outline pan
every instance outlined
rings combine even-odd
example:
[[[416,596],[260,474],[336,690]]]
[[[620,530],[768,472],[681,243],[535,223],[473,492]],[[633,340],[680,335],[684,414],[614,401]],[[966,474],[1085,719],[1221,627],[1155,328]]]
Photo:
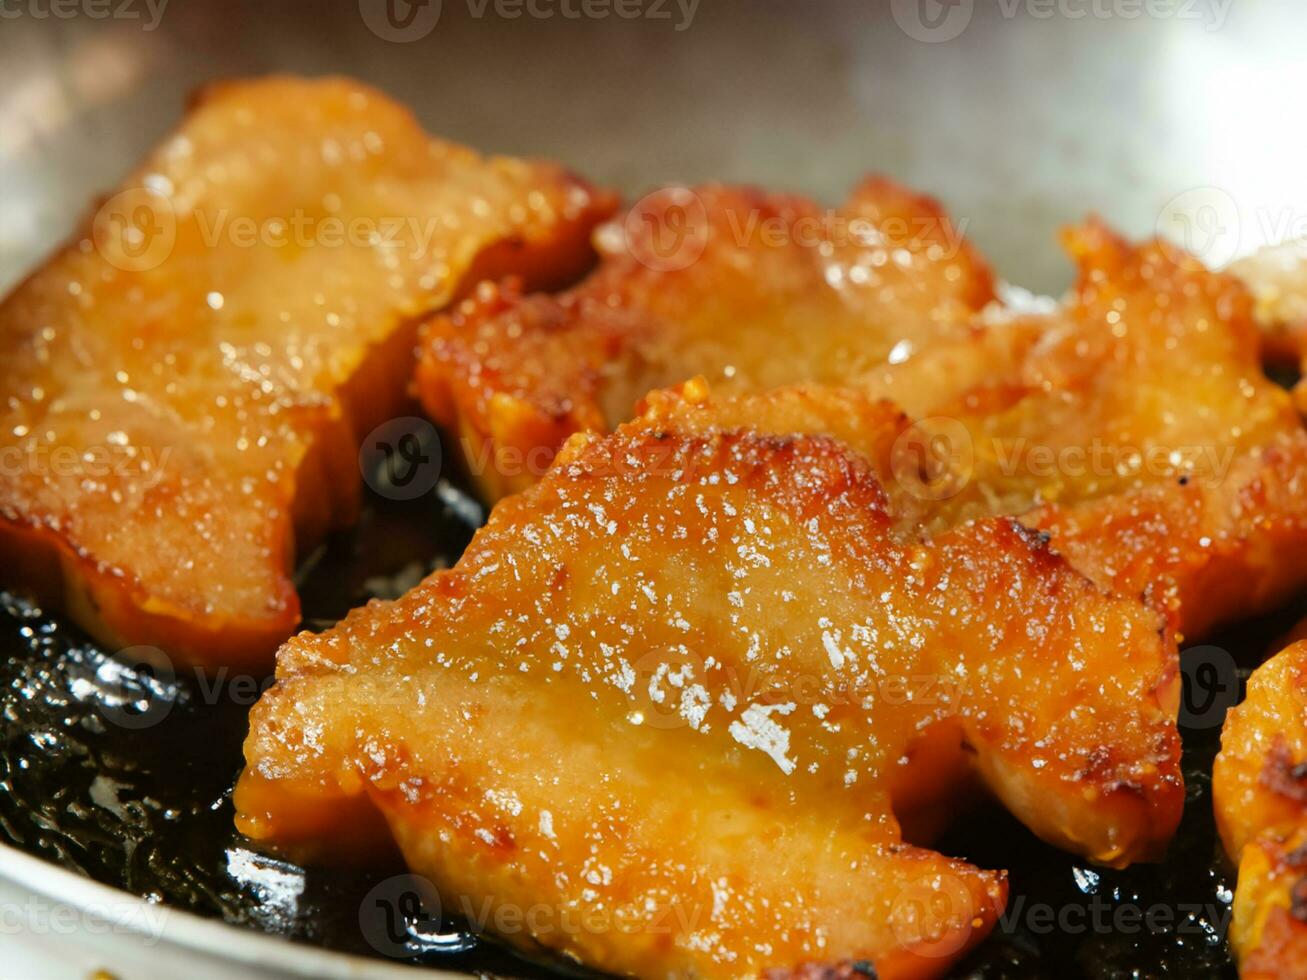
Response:
[[[983,0],[803,3],[654,0],[635,5],[507,0],[362,0],[265,4],[239,0],[0,0],[0,159],[0,292],[14,283],[68,235],[95,196],[107,190],[176,121],[190,92],[210,80],[276,71],[357,76],[412,106],[430,132],[488,151],[552,158],[632,196],[653,185],[708,180],[754,183],[836,202],[862,173],[882,172],[938,195],[1005,278],[1039,293],[1059,293],[1070,273],[1050,243],[1057,227],[1095,210],[1131,236],[1167,233],[1216,265],[1292,234],[1307,211],[1307,184],[1299,177],[1307,136],[1283,111],[1307,77],[1298,49],[1307,10],[1291,0]],[[296,867],[250,850],[232,828],[231,794],[249,705],[267,678],[208,680],[121,662],[18,592],[0,596],[0,928],[8,972],[26,977],[394,976],[483,974],[542,977],[577,973],[571,964],[527,959],[474,934],[465,923],[415,915],[403,878]],[[1207,786],[1223,712],[1270,640],[1303,610],[1290,608],[1185,654],[1185,820],[1164,864],[1109,872],[1044,846],[999,811],[983,810],[939,844],[942,850],[1012,872],[1009,911],[990,939],[955,970],[958,977],[1234,976],[1225,938],[1233,878],[1219,856]],[[299,579],[308,629],[327,625],[369,597],[394,595],[427,571],[455,560],[484,514],[463,475],[451,469],[418,501],[370,499],[363,523],[305,560]]]

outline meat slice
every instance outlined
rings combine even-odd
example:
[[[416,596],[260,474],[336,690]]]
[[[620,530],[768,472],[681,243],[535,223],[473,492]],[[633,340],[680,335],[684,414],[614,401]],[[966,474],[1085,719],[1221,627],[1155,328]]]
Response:
[[[1246,699],[1228,713],[1213,773],[1213,797],[1218,826],[1228,854],[1239,866],[1229,939],[1239,959],[1243,980],[1276,980],[1307,975],[1307,642],[1298,640],[1258,668],[1249,679]]]
[[[59,605],[110,647],[158,644],[179,660],[205,664],[266,664],[300,619],[290,574],[295,552],[311,550],[326,531],[352,521],[360,501],[359,442],[367,431],[404,410],[418,317],[445,306],[478,277],[514,274],[543,288],[580,274],[591,260],[589,232],[614,203],[556,166],[489,157],[426,136],[408,112],[375,91],[348,80],[277,78],[215,85],[77,236],[0,306],[0,425],[6,464],[0,467],[0,578]]]
[[[936,975],[990,930],[1004,902],[1004,877],[904,842],[925,834],[914,815],[940,812],[975,774],[1040,837],[1114,867],[1160,855],[1182,812],[1176,649],[1161,617],[1142,603],[1106,593],[1050,552],[1044,539],[1007,519],[983,520],[927,540],[876,478],[891,471],[905,420],[894,407],[823,389],[718,403],[700,381],[651,398],[648,414],[608,435],[576,434],[540,483],[500,502],[459,563],[392,603],[374,602],[323,634],[299,634],[280,650],[276,683],[253,710],[237,804],[241,830],[302,860],[371,860],[393,838],[412,870],[436,883],[444,905],[520,944],[548,947],[600,970],[644,976],[739,976],[871,964],[882,978]],[[828,432],[847,424],[865,450],[854,450]],[[498,909],[538,911],[505,928]]]
[[[938,203],[883,179],[864,180],[841,210],[824,209],[804,198],[720,185],[659,191],[645,198],[595,237],[603,256],[599,269],[579,286],[558,296],[523,294],[517,283],[487,284],[458,308],[426,325],[417,384],[428,411],[458,435],[473,474],[491,499],[529,485],[542,474],[567,435],[579,430],[607,431],[633,416],[636,404],[648,391],[703,375],[720,391],[750,391],[791,384],[847,382],[889,358],[899,358],[942,337],[970,334],[969,316],[993,299],[991,272]]]
[[[1080,270],[1072,294],[1052,313],[999,318],[965,340],[938,343],[901,364],[880,368],[861,384],[866,391],[897,400],[919,423],[919,442],[967,471],[935,498],[934,526],[950,526],[978,516],[1009,514],[1052,535],[1052,546],[1098,582],[1131,595],[1145,594],[1191,640],[1226,622],[1275,607],[1307,581],[1307,565],[1298,558],[1307,546],[1307,438],[1290,395],[1263,375],[1251,298],[1241,283],[1158,241],[1132,246],[1095,221],[1066,233],[1065,241]]]
[[[938,205],[882,180],[871,180],[839,212],[823,212],[804,200],[723,187],[663,193],[598,234],[605,260],[589,280],[560,296],[524,296],[513,285],[491,286],[426,326],[417,384],[429,411],[457,434],[472,470],[490,497],[528,485],[542,473],[567,435],[578,430],[606,432],[631,415],[647,390],[702,374],[723,395],[819,385],[853,387],[894,400],[916,420],[913,452],[963,463],[955,485],[920,485],[921,516],[937,530],[983,516],[1010,515],[1052,534],[1055,547],[1102,584],[1152,601],[1191,640],[1238,616],[1273,608],[1307,581],[1307,566],[1296,558],[1307,545],[1307,440],[1290,395],[1265,378],[1253,299],[1239,278],[1213,272],[1167,243],[1131,245],[1094,220],[1065,234],[1080,277],[1067,299],[1031,313],[994,314],[991,275]]]

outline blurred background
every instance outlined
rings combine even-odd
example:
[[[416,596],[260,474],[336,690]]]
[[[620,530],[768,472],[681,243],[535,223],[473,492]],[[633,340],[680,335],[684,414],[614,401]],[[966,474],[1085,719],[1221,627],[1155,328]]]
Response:
[[[941,197],[1007,279],[1039,291],[1061,291],[1070,273],[1053,240],[1056,227],[1095,210],[1131,236],[1164,230],[1218,265],[1271,239],[1307,236],[1307,129],[1293,111],[1307,85],[1307,5],[1297,0],[677,0],[626,3],[616,0],[358,0],[282,2],[178,0],[0,0],[0,290],[30,269],[177,119],[190,92],[210,79],[264,72],[348,73],[378,85],[412,106],[431,131],[484,150],[557,158],[595,180],[634,193],[655,184],[721,179],[809,193],[835,205],[863,172],[882,171]]]

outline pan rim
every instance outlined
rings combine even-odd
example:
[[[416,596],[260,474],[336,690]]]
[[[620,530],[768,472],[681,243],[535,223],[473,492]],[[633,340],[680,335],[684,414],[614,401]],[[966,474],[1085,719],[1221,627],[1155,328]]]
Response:
[[[151,903],[140,897],[83,876],[0,841],[0,879],[34,894],[71,907],[93,919],[110,923],[123,932],[170,947],[204,953],[229,965],[241,964],[264,970],[277,969],[286,975],[338,980],[396,980],[418,976],[462,980],[469,975],[436,968],[390,963],[345,953],[333,952],[311,944],[293,941],[201,916],[170,905]],[[168,910],[157,931],[144,927],[148,919],[140,913],[148,907]]]

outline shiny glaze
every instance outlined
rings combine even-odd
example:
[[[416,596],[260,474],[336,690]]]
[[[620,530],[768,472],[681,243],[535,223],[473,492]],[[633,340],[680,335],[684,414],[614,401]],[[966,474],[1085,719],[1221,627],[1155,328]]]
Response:
[[[984,521],[930,540],[903,531],[869,461],[828,436],[802,433],[819,410],[761,412],[769,429],[715,425],[713,401],[699,385],[609,437],[576,435],[543,482],[500,503],[455,569],[437,573],[396,602],[373,602],[324,634],[296,636],[279,653],[277,683],[255,706],[236,803],[243,832],[301,858],[368,860],[393,835],[411,868],[437,883],[447,908],[543,910],[535,928],[498,929],[509,942],[542,944],[602,970],[652,976],[751,976],[765,969],[872,961],[882,977],[936,975],[990,930],[1003,904],[1004,877],[905,843],[897,811],[927,812],[953,799],[975,774],[1043,838],[1115,866],[1158,855],[1178,823],[1183,795],[1175,717],[1178,682],[1174,647],[1159,617],[1140,603],[1107,595],[1054,556],[1039,538],[1007,520]]]
[[[1271,658],[1249,677],[1246,699],[1228,714],[1222,734],[1222,745],[1213,767],[1213,798],[1218,828],[1229,857],[1239,866],[1230,941],[1240,962],[1240,976],[1246,980],[1270,980],[1307,975],[1307,641],[1296,641]]]
[[[491,498],[527,486],[540,476],[567,435],[580,430],[607,431],[633,416],[637,401],[648,391],[702,374],[721,390],[747,391],[800,383],[839,383],[938,339],[970,333],[967,317],[994,297],[988,268],[937,202],[878,177],[864,180],[842,208],[827,210],[804,198],[720,185],[656,192],[595,236],[603,261],[591,278],[559,296],[523,295],[515,284],[486,285],[454,312],[427,323],[417,386],[432,416],[459,432],[477,478]]]
[[[555,167],[478,155],[426,136],[409,113],[377,92],[350,81],[276,78],[214,86],[81,233],[0,306],[0,431],[7,462],[0,470],[0,548],[6,581],[39,591],[111,646],[157,643],[177,658],[210,664],[263,663],[300,620],[291,574],[296,550],[305,555],[327,531],[356,517],[361,481],[355,456],[362,434],[404,407],[415,317],[451,302],[466,279],[513,272],[547,285],[581,272],[589,260],[588,230],[612,205]]]
[[[581,429],[605,431],[626,417],[645,389],[701,373],[722,390],[747,391],[803,382],[855,386],[900,403],[948,464],[955,456],[962,470],[956,491],[934,497],[921,514],[932,527],[948,527],[981,515],[1010,514],[1052,533],[1056,546],[1096,580],[1129,594],[1146,595],[1187,638],[1199,638],[1238,615],[1270,611],[1307,578],[1295,556],[1307,545],[1307,441],[1290,396],[1264,377],[1252,296],[1237,278],[1213,273],[1175,247],[1158,241],[1132,247],[1095,222],[1067,233],[1065,241],[1080,269],[1076,287],[1052,312],[1024,315],[973,311],[992,297],[988,271],[936,205],[881,180],[862,186],[844,213],[929,220],[937,238],[921,250],[768,244],[759,229],[772,217],[789,229],[816,213],[810,203],[724,188],[699,189],[708,234],[703,254],[684,268],[643,264],[647,243],[627,220],[597,237],[609,250],[600,269],[582,285],[559,297],[521,296],[511,287],[485,288],[453,313],[428,323],[417,381],[429,411],[456,430],[483,488],[491,497],[536,479],[568,433]]]
[[[1208,271],[1199,261],[1160,241],[1132,247],[1095,221],[1066,233],[1064,241],[1079,267],[1078,283],[1063,304],[1052,314],[999,318],[966,341],[936,345],[902,364],[876,371],[865,389],[898,400],[929,431],[942,431],[948,457],[959,461],[969,476],[958,493],[940,501],[933,523],[944,527],[981,515],[1007,513],[1051,534],[1053,545],[1089,576],[1126,594],[1145,595],[1191,640],[1230,620],[1273,609],[1307,578],[1300,554],[1307,545],[1307,440],[1290,396],[1263,375],[1250,297],[1238,280]]]

